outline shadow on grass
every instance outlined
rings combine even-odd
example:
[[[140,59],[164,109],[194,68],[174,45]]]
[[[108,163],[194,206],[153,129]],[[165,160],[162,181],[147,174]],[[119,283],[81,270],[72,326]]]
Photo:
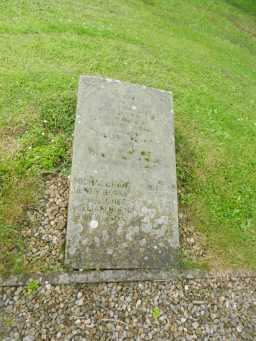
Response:
[[[241,11],[245,12],[245,13],[250,15],[256,17],[256,4],[255,0],[225,0],[227,3],[236,8],[240,10]]]
[[[186,246],[185,239],[188,233],[192,231],[190,227],[196,219],[195,215],[196,213],[193,207],[192,195],[195,190],[195,172],[194,168],[196,156],[191,147],[191,143],[185,135],[178,129],[176,129],[176,162],[178,191],[179,215],[183,217],[179,219],[179,224],[181,248],[179,255],[179,269],[197,269],[206,270],[208,269],[208,265],[205,260],[194,255],[192,260],[190,256],[186,255]],[[199,246],[205,249],[205,246],[201,245]],[[198,234],[198,231],[194,232]]]
[[[195,157],[194,152],[191,147],[191,144],[184,134],[182,134],[180,130],[176,129],[175,133],[176,145],[176,162],[177,178],[178,188],[179,204],[184,205],[189,203],[189,199],[190,194],[193,189],[194,180],[195,176],[194,167],[194,163]]]

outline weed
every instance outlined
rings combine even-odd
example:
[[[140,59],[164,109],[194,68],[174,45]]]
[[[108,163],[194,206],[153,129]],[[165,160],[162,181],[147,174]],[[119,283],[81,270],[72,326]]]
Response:
[[[28,281],[25,287],[25,290],[26,294],[30,296],[36,293],[40,287],[41,286],[39,281],[38,281],[34,279],[29,281]]]
[[[153,307],[151,313],[153,318],[157,320],[157,318],[158,320],[161,314],[161,312],[159,308],[157,307]]]

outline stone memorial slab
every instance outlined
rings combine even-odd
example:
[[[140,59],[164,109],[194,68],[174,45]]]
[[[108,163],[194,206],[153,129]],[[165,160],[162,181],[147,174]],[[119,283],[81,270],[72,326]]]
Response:
[[[175,152],[172,101],[170,93],[159,90],[98,77],[82,76],[80,79],[75,129],[68,220],[65,264],[74,269],[161,269],[175,265],[179,244],[178,227]]]

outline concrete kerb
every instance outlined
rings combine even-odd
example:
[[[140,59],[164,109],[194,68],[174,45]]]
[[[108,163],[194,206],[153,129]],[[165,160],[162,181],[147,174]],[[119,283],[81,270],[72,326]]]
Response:
[[[30,280],[36,280],[43,284],[43,283],[47,282],[52,285],[65,285],[88,284],[111,283],[117,283],[119,282],[126,283],[130,282],[159,281],[187,280],[200,279],[212,277],[223,278],[229,277],[236,278],[234,277],[241,278],[256,277],[256,272],[210,272],[198,270],[179,270],[163,271],[127,270],[107,270],[103,271],[73,272],[43,273],[30,273],[14,275],[7,277],[0,277],[0,287],[12,287],[25,286]]]

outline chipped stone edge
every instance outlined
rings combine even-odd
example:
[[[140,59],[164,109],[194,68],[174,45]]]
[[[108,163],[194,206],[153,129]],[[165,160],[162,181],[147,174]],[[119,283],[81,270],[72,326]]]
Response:
[[[167,281],[183,279],[189,279],[226,278],[256,278],[256,272],[234,272],[230,271],[226,272],[210,272],[199,270],[174,270],[166,271],[152,270],[148,271],[142,270],[104,270],[102,271],[74,272],[42,273],[29,273],[9,276],[8,278],[0,277],[0,287],[14,287],[25,286],[28,281],[37,280],[41,283],[47,282],[53,285],[63,285],[86,284],[107,283],[149,281]]]

